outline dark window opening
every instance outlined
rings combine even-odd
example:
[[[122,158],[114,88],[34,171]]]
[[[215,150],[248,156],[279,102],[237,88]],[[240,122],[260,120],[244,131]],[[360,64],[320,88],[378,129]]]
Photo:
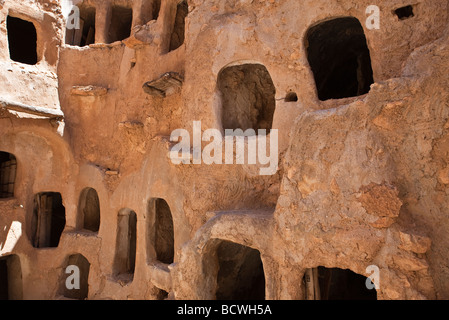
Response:
[[[33,23],[28,21],[13,17],[9,16],[7,18],[7,27],[9,48],[10,56],[11,60],[22,63],[26,64],[33,65],[37,64],[38,60],[37,51],[37,34],[36,29]]]
[[[4,152],[0,152],[0,199],[10,198],[14,197],[14,191],[16,175],[17,167],[17,161],[14,155]]]
[[[245,246],[227,241],[222,241],[217,249],[217,255],[219,267],[217,279],[217,287],[216,296],[217,300],[265,300],[265,279],[263,267],[259,251]]]
[[[84,256],[80,254],[74,254],[69,257],[66,267],[70,266],[74,266],[78,267],[79,273],[79,289],[75,288],[68,288],[66,285],[66,281],[71,282],[72,279],[68,279],[68,277],[73,276],[73,271],[70,273],[65,273],[66,268],[64,268],[64,274],[63,281],[62,285],[64,289],[63,295],[67,298],[80,300],[84,300],[88,298],[88,291],[89,287],[88,282],[90,268],[90,264],[88,260]],[[78,281],[77,279],[72,281]]]
[[[359,96],[369,92],[371,84],[374,83],[370,54],[363,28],[359,21],[355,18],[338,18],[333,20],[324,22],[311,28],[308,32],[306,37],[308,45],[307,47],[308,59],[314,75],[319,99],[323,101],[331,99],[339,99]]]
[[[404,20],[409,18],[414,17],[414,12],[412,4],[407,6],[399,8],[394,11],[397,16],[399,19],[400,20]]]
[[[11,255],[9,256],[0,258],[0,300],[20,300],[23,298],[22,279],[22,275],[20,259],[17,255]]]
[[[222,122],[224,130],[229,129],[235,130],[240,129],[244,130],[253,129],[256,131],[260,129],[270,130],[272,126],[276,103],[275,97],[276,91],[271,77],[268,71],[263,65],[255,64],[245,64],[241,65],[228,67],[221,71],[218,77],[218,89],[220,90],[222,98]]]
[[[95,43],[95,33],[96,13],[96,9],[93,7],[85,7],[81,6],[79,9],[79,29],[71,28],[66,28],[66,44],[77,46],[87,46]]]
[[[296,102],[298,101],[298,97],[296,93],[294,92],[289,92],[285,98],[285,102]]]
[[[173,220],[170,208],[166,201],[162,199],[156,199],[154,203],[155,207],[155,241],[156,259],[161,262],[167,264],[172,264],[174,261],[174,231]]]
[[[159,16],[161,4],[161,0],[153,0],[152,3],[152,20],[157,20]]]
[[[60,238],[65,227],[66,220],[65,213],[65,207],[63,206],[61,194],[49,192],[50,193],[41,193],[35,196],[34,203],[34,210],[32,220],[32,245],[36,248],[41,248],[58,247]]]
[[[108,42],[111,43],[124,40],[130,37],[131,33],[133,17],[133,10],[130,8],[119,6],[113,6],[111,12],[111,21],[109,31]]]
[[[87,188],[82,191],[80,198],[79,208],[78,225],[78,229],[83,229],[88,230],[94,232],[98,232],[100,225],[100,204],[98,195],[95,189]]]
[[[185,20],[188,14],[188,5],[186,0],[185,0],[177,5],[177,9],[174,27],[173,31],[171,35],[170,45],[169,52],[177,49],[184,43],[185,37]]]
[[[123,209],[119,212],[118,219],[116,247],[114,270],[115,275],[127,282],[132,281],[134,276],[136,255],[137,225],[137,216],[134,211],[127,209]]]
[[[377,300],[377,292],[375,289],[369,290],[366,285],[367,277],[355,273],[350,270],[345,270],[336,268],[330,269],[322,267],[307,270],[304,278],[304,282],[306,286],[306,298],[309,300]]]

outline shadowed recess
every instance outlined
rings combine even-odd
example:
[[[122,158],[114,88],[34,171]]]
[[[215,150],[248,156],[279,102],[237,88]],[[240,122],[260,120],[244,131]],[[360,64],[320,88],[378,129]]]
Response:
[[[306,36],[307,42],[307,49],[308,59],[314,75],[319,99],[323,101],[331,99],[339,99],[358,96],[369,92],[371,84],[374,83],[370,54],[363,28],[359,21],[355,18],[347,17],[349,18],[339,18],[321,23],[309,29]]]
[[[33,23],[28,21],[13,17],[9,16],[7,18],[7,27],[9,48],[10,56],[11,60],[22,63],[26,64],[33,65],[37,64],[38,60],[37,53],[37,34],[36,29]]]
[[[263,265],[261,260],[259,251],[245,246],[227,241],[222,241],[217,249],[217,255],[219,266],[217,281],[217,287],[216,296],[217,300],[265,300],[265,279]]]

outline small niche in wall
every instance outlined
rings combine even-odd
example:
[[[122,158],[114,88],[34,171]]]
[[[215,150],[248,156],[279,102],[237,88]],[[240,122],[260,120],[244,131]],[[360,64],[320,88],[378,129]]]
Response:
[[[94,232],[98,232],[100,225],[100,203],[98,195],[95,189],[91,188],[85,188],[82,192],[80,196],[78,218],[78,230],[82,230],[82,229]]]
[[[244,130],[253,129],[257,132],[259,129],[270,130],[272,127],[276,104],[276,90],[272,79],[266,67],[260,64],[244,64],[224,68],[218,75],[217,86],[221,94],[222,114],[222,124],[224,130],[229,129],[235,130],[240,129]]]
[[[137,227],[137,214],[133,211],[127,208],[120,210],[118,215],[115,260],[113,268],[115,276],[127,282],[131,282],[134,277],[136,255]]]
[[[7,16],[7,26],[8,40],[10,56],[11,60],[25,64],[34,65],[38,63],[37,48],[37,34],[35,26],[32,22],[10,16]]]
[[[154,246],[157,261],[161,262],[168,265],[174,262],[175,251],[174,228],[173,218],[171,210],[168,204],[164,199],[158,198],[154,198],[149,201],[148,208],[148,214],[151,218],[151,220],[148,231],[149,240]]]
[[[401,20],[405,20],[414,17],[414,9],[412,5],[408,5],[394,10],[394,12],[400,21]]]
[[[296,93],[297,92],[290,92],[286,95],[285,100],[285,102],[296,102],[298,101],[298,97]]]

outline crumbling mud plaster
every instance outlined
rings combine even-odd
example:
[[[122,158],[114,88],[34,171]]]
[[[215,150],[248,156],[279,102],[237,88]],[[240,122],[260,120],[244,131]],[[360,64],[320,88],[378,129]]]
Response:
[[[449,299],[449,91],[449,6],[447,0],[381,1],[379,29],[367,27],[369,0],[314,1],[176,0],[74,0],[84,24],[79,31],[68,28],[72,9],[66,1],[52,0],[0,0],[0,299],[239,299],[243,295],[256,299]],[[260,164],[174,164],[169,156],[174,144],[169,135],[176,129],[186,129],[192,137],[193,121],[201,121],[201,130],[254,129],[278,130],[279,169],[271,176],[258,175]],[[359,287],[370,265],[379,269],[379,286],[368,294]],[[82,273],[80,291],[72,292],[65,286],[67,266],[76,265]],[[350,290],[344,292],[334,289],[344,283]],[[26,32],[28,37],[17,37],[16,32]]]

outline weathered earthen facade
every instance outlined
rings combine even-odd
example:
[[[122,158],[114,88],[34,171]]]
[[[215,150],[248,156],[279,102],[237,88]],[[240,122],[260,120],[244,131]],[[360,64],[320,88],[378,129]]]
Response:
[[[0,1],[0,296],[11,299],[289,299],[364,298],[391,299],[449,299],[449,5],[447,0],[392,1],[318,0],[225,0],[94,0],[74,1],[82,20],[79,30],[67,28],[72,8],[67,0]],[[170,158],[172,131],[185,128],[193,135],[193,121],[201,121],[202,129],[255,129],[278,130],[278,169],[275,175],[259,175],[262,165],[174,164]],[[377,291],[363,292],[368,266],[379,267],[380,282]],[[66,267],[76,265],[81,273],[81,290],[66,289]],[[379,7],[379,28],[369,28],[370,5]]]

